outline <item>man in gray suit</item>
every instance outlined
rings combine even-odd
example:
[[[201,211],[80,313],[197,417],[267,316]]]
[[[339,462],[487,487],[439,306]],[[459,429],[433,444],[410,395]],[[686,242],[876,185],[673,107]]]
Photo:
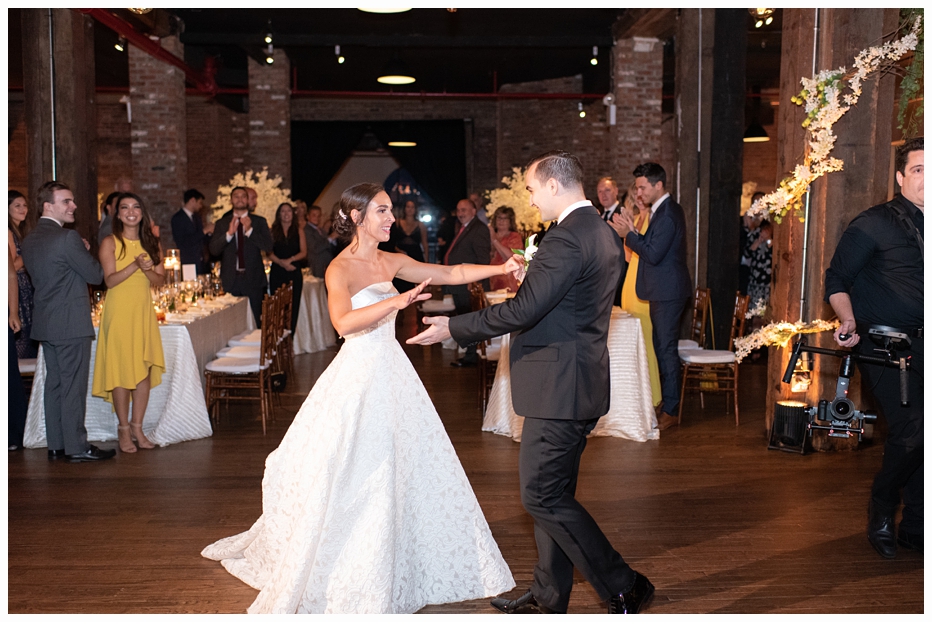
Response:
[[[53,181],[45,184],[38,190],[36,208],[42,213],[35,228],[22,242],[22,257],[35,287],[32,338],[41,342],[46,366],[46,378],[44,394],[46,433],[49,460],[64,458],[70,462],[84,462],[104,460],[115,456],[115,449],[102,450],[86,441],[85,417],[91,346],[94,334],[87,286],[100,284],[103,279],[103,268],[89,253],[89,244],[76,231],[65,229],[63,225],[73,223],[76,207],[72,192],[63,184]]]
[[[319,206],[313,204],[308,211],[307,222],[304,227],[307,247],[307,264],[314,276],[323,279],[326,270],[333,258],[332,248],[330,242],[319,226],[322,210]]]

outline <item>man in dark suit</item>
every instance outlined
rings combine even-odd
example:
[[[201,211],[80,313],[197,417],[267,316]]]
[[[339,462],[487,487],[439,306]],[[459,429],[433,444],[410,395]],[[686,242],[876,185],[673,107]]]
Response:
[[[196,189],[188,189],[183,196],[184,206],[171,218],[172,237],[179,250],[182,265],[187,264],[196,264],[198,275],[209,273],[209,267],[205,254],[205,248],[209,243],[214,227],[213,223],[203,224],[200,214],[203,208],[204,195]]]
[[[247,188],[235,187],[231,192],[232,209],[226,213],[217,221],[209,246],[212,255],[221,257],[221,267],[220,276],[224,291],[235,296],[248,296],[257,327],[261,325],[261,306],[268,282],[264,268],[262,253],[271,251],[273,243],[269,227],[264,218],[249,212]]]
[[[322,208],[314,204],[308,211],[306,223],[304,227],[307,247],[307,265],[315,277],[323,278],[327,268],[333,259],[332,247],[328,239],[319,226],[321,220]]]
[[[597,206],[602,214],[602,219],[611,224],[612,217],[622,208],[618,197],[618,187],[613,178],[605,176],[601,178],[597,183],[596,191],[599,202]],[[622,246],[622,254],[620,258],[620,263],[621,273],[619,283],[615,295],[613,304],[617,306],[621,306],[621,295],[628,265],[624,255],[623,244],[619,244]]]
[[[638,613],[648,602],[655,588],[645,577],[629,567],[582,505],[574,498],[581,456],[589,433],[610,407],[610,381],[607,339],[613,296],[618,280],[619,241],[583,194],[581,165],[576,157],[565,152],[551,152],[531,161],[525,178],[532,205],[540,210],[542,221],[556,220],[557,225],[548,231],[529,265],[525,279],[513,299],[478,312],[448,318],[441,316],[424,318],[431,328],[407,342],[429,344],[452,336],[460,345],[512,332],[510,355],[512,396],[515,411],[525,417],[519,459],[522,504],[533,517],[539,558],[530,590],[516,600],[493,599],[492,605],[505,613],[543,613],[566,612],[576,567],[608,604],[609,613]]]
[[[644,204],[651,207],[648,228],[644,235],[637,233],[631,211],[624,208],[613,220],[613,224],[625,240],[625,244],[640,257],[636,282],[636,293],[639,298],[649,302],[654,347],[661,379],[662,402],[658,409],[658,426],[661,431],[678,424],[682,373],[678,352],[680,321],[689,303],[692,287],[686,260],[686,224],[684,212],[665,190],[666,172],[658,163],[644,163],[634,170],[636,193]]]
[[[474,264],[488,265],[491,259],[491,237],[487,225],[476,219],[477,210],[473,200],[463,199],[457,203],[456,214],[459,224],[456,232],[444,256],[443,262],[445,265]],[[444,293],[451,294],[458,314],[470,313],[471,309],[471,297],[468,287],[463,285],[444,286]],[[450,363],[456,367],[476,366],[478,360],[475,343],[466,345],[466,352],[460,360]],[[483,282],[485,290],[490,289],[487,280]]]
[[[85,418],[91,347],[95,333],[92,325],[88,286],[100,284],[104,278],[101,264],[88,252],[90,245],[76,231],[63,228],[65,224],[73,223],[76,207],[73,194],[65,185],[53,181],[43,185],[36,194],[36,207],[42,215],[35,228],[22,242],[22,256],[35,288],[31,338],[41,342],[46,368],[44,399],[47,446],[50,461],[63,458],[71,462],[84,462],[104,460],[115,456],[115,449],[103,450],[87,442]]]

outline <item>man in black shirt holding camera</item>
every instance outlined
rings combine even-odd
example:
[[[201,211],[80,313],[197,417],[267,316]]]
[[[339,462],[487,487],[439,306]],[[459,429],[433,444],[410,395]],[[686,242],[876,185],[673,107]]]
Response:
[[[923,548],[923,240],[923,138],[914,138],[899,147],[896,158],[896,178],[902,193],[887,203],[870,208],[856,217],[843,234],[825,276],[825,296],[842,323],[833,336],[839,345],[850,348],[861,342],[861,353],[870,354],[883,347],[884,339],[867,332],[878,325],[891,328],[909,339],[899,341],[898,355],[911,357],[909,376],[909,405],[901,406],[898,370],[859,362],[864,383],[870,388],[888,424],[882,466],[873,483],[869,508],[868,540],[882,557],[895,558],[897,546],[922,552]],[[898,534],[894,527],[894,519],[902,490],[904,508]]]

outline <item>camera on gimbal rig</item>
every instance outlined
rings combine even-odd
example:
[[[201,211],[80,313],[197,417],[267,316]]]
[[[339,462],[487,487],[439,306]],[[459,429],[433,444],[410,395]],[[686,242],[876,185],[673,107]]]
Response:
[[[828,349],[805,345],[802,336],[796,343],[783,377],[783,383],[790,383],[795,368],[803,352],[837,356],[842,359],[833,401],[820,400],[817,406],[809,406],[799,402],[777,402],[768,448],[804,453],[806,436],[811,437],[814,430],[826,430],[830,437],[850,438],[857,435],[859,443],[863,438],[866,425],[874,422],[877,417],[873,411],[860,411],[848,397],[849,384],[854,371],[855,360],[899,369],[900,376],[900,397],[902,405],[908,405],[908,373],[910,357],[900,353],[910,347],[911,341],[907,334],[887,326],[873,325],[868,329],[868,335],[879,347],[869,354],[863,354],[851,349]],[[849,338],[846,333],[838,336],[843,340]]]

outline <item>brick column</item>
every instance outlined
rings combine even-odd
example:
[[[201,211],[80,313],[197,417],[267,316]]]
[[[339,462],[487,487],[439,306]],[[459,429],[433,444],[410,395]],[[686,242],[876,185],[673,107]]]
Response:
[[[619,179],[619,187],[625,187],[633,180],[632,171],[640,163],[660,160],[661,144],[663,47],[661,42],[655,38],[632,37],[618,40],[613,48],[614,62],[614,92],[617,109],[617,124],[611,128],[611,143],[614,151],[613,168]],[[675,165],[664,164],[667,174],[672,177]]]
[[[177,67],[164,63],[131,45],[128,47],[129,59],[130,94],[132,119],[131,124],[133,191],[142,197],[153,220],[160,226],[163,247],[171,247],[170,218],[181,206],[183,193],[187,184],[186,102],[184,73]],[[161,39],[162,48],[183,59],[183,46],[175,35]]]
[[[248,64],[249,90],[249,147],[246,167],[258,172],[268,166],[269,177],[282,176],[282,188],[291,188],[291,164],[290,133],[291,109],[290,80],[290,63],[283,49],[276,49],[273,55],[275,61],[272,65],[260,63],[249,57]]]

